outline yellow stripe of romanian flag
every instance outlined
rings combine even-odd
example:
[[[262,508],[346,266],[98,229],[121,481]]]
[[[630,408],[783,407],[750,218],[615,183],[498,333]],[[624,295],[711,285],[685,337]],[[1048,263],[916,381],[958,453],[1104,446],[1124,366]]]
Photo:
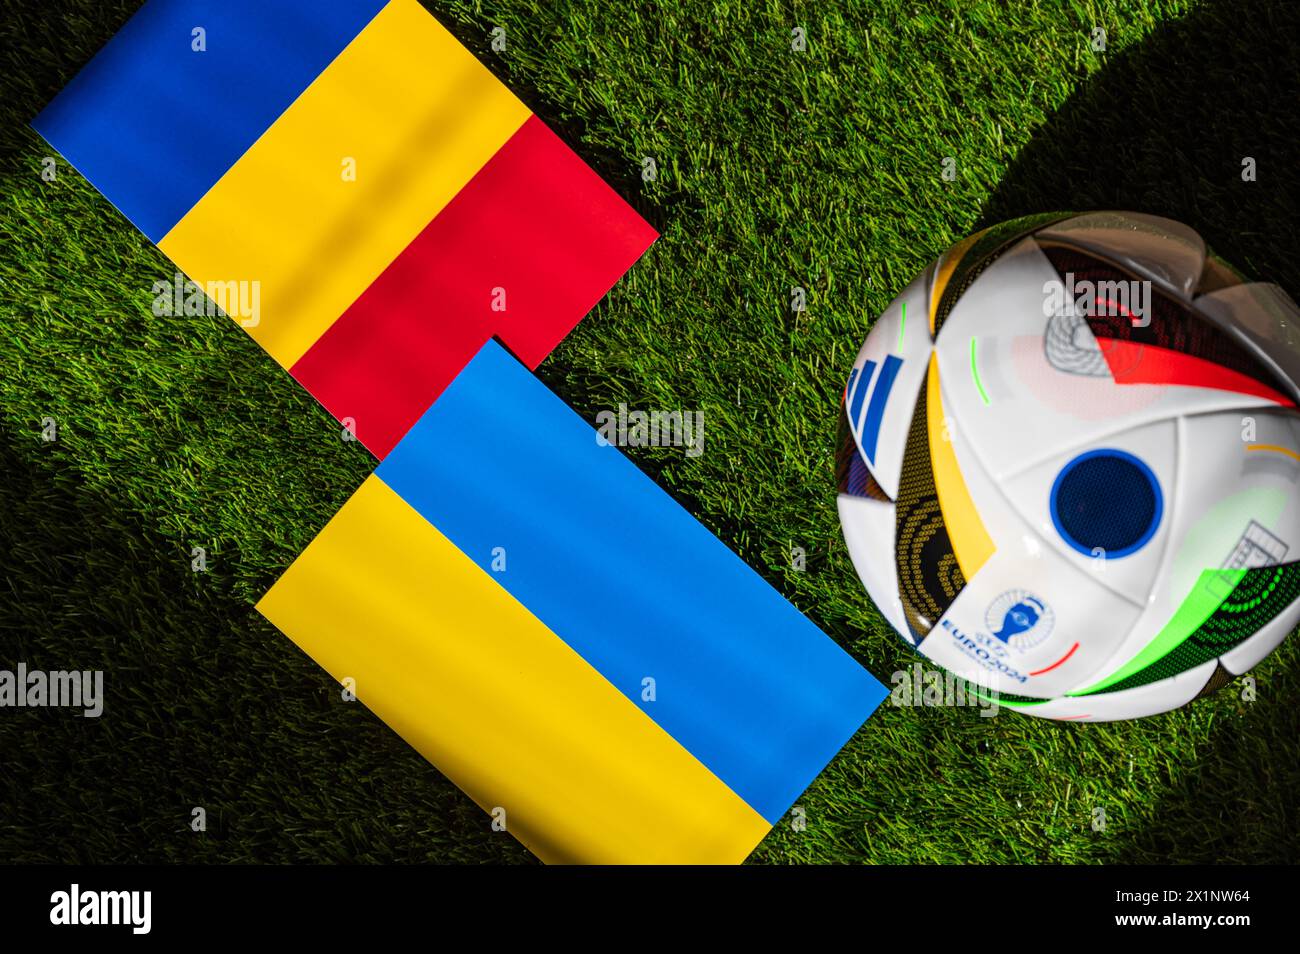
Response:
[[[415,0],[392,0],[158,244],[194,282],[260,281],[259,321],[246,329],[283,367],[290,368],[522,125],[531,112]]]

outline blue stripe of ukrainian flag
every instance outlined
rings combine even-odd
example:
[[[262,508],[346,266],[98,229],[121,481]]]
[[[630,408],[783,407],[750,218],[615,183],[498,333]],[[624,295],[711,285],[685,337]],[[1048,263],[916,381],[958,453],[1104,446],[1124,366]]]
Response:
[[[619,863],[741,862],[886,695],[878,683],[613,447],[599,445],[591,428],[494,341],[483,349],[260,603],[258,608],[337,678],[354,677],[360,698],[487,810],[503,809],[509,829],[545,861]]]
[[[491,573],[495,547],[504,548],[507,570],[493,573],[498,582],[768,820],[774,824],[861,724],[884,692],[876,681],[612,445],[600,446],[593,429],[498,344],[489,342],[381,465],[375,474],[483,569]],[[655,701],[644,700],[645,680],[653,679]]]

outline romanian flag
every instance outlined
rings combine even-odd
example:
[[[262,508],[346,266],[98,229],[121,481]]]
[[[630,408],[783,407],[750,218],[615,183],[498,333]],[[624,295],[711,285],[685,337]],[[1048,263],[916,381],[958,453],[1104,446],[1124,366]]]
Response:
[[[502,348],[490,341],[259,603],[257,609],[339,680],[354,679],[358,697],[544,861],[602,863],[730,863],[742,861],[883,699],[885,689]]]
[[[656,232],[415,0],[151,0],[33,122],[34,127],[202,289],[256,288],[257,314],[230,315],[381,459],[487,340],[497,337],[532,368],[544,358],[657,237]]]

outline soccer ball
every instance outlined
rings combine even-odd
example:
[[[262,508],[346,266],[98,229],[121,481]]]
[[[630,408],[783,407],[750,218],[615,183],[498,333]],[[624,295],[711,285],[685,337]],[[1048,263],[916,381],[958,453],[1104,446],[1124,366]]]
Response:
[[[876,322],[857,356],[844,392],[837,466],[838,514],[854,566],[881,613],[909,644],[974,690],[1018,711],[1056,719],[1113,720],[1165,712],[1213,691],[1256,665],[1300,622],[1300,309],[1278,286],[1246,282],[1212,254],[1194,230],[1172,221],[1139,213],[1041,215],[997,225],[956,244],[909,284]]]

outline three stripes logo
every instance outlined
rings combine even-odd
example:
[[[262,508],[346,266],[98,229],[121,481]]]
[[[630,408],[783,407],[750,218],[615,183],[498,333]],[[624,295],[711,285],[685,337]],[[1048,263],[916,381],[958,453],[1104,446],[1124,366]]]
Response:
[[[903,362],[901,358],[889,354],[881,364],[868,360],[860,370],[855,367],[851,372],[845,395],[845,403],[851,428],[858,438],[867,461],[874,464],[877,445],[885,409],[893,386]]]

